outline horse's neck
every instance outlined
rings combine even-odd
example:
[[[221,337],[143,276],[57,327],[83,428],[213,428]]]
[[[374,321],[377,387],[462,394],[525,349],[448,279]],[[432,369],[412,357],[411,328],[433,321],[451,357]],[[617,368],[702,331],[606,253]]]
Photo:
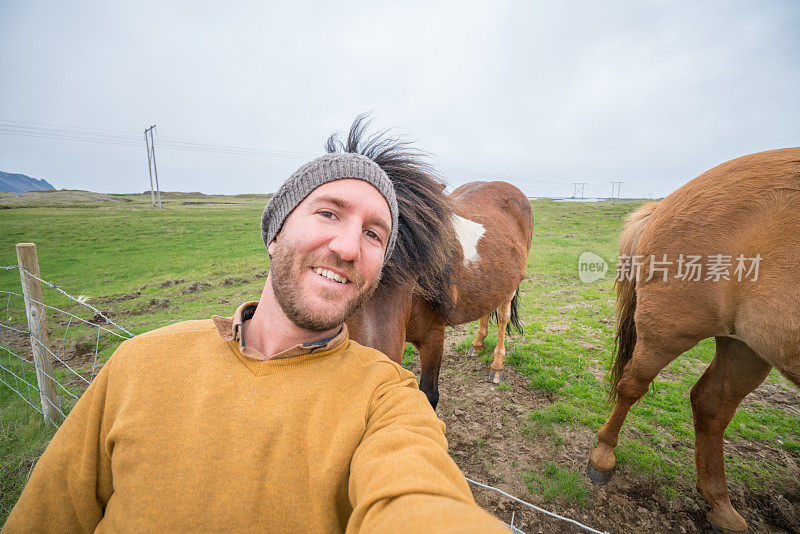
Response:
[[[350,337],[359,343],[376,349],[385,354],[391,359],[399,363],[402,359],[406,335],[405,328],[410,314],[412,293],[411,289],[400,285],[390,287],[385,284],[380,284],[370,299],[366,302],[347,319],[347,323]]]

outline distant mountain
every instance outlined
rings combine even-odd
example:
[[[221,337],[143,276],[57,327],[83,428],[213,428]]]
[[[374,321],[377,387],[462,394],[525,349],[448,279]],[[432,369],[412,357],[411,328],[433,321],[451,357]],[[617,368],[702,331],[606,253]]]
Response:
[[[0,192],[20,192],[50,190],[56,190],[53,186],[44,179],[39,180],[22,174],[13,174],[0,171]]]

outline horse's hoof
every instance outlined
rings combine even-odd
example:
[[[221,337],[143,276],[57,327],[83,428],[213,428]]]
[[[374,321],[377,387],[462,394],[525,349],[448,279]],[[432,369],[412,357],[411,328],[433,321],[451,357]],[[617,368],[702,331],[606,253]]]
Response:
[[[750,531],[743,517],[734,510],[730,509],[732,513],[718,513],[715,517],[710,511],[705,515],[712,528],[713,532],[720,534],[745,534]],[[721,526],[720,523],[724,523],[728,526]],[[717,524],[711,519],[715,519]]]
[[[597,467],[588,459],[586,472],[589,479],[596,485],[603,485],[609,482],[613,475],[613,468],[608,470],[604,470]]]
[[[470,357],[474,356],[478,354],[483,350],[481,349],[479,350],[475,348],[477,347],[471,346],[470,347],[467,353],[467,356]]]
[[[491,370],[489,374],[489,380],[491,383],[498,384],[504,380],[504,374],[502,370],[501,371]]]

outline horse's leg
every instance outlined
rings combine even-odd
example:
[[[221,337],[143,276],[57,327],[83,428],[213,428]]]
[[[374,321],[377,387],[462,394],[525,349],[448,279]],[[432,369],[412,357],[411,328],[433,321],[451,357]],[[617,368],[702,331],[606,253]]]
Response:
[[[698,478],[697,488],[712,508],[706,515],[712,526],[725,532],[743,532],[747,530],[747,523],[731,504],[726,483],[723,450],[723,434],[742,399],[764,381],[772,366],[762,359],[748,346],[740,341],[725,337],[716,337],[716,357],[691,391],[691,397],[695,430],[695,460]]]
[[[471,357],[476,354],[480,354],[484,349],[484,341],[488,334],[488,326],[490,315],[485,316],[480,318],[476,337],[473,341],[467,355]]]
[[[424,337],[415,343],[418,350],[421,368],[420,388],[425,394],[434,410],[435,410],[439,400],[438,384],[439,374],[443,353],[445,326],[443,322],[442,324],[432,327]]]
[[[655,338],[648,342],[646,337],[641,336],[635,347],[630,361],[626,364],[621,378],[616,388],[617,399],[611,416],[598,433],[598,444],[590,453],[587,474],[594,484],[604,484],[610,480],[616,461],[613,450],[617,445],[621,427],[631,406],[646,393],[651,382],[662,369],[682,353],[692,347],[699,340],[673,339],[671,344],[662,338]]]
[[[497,344],[494,353],[494,358],[490,368],[489,380],[496,384],[500,383],[504,377],[503,368],[503,363],[505,355],[505,339],[506,329],[511,317],[511,299],[510,299],[497,308],[498,333]]]

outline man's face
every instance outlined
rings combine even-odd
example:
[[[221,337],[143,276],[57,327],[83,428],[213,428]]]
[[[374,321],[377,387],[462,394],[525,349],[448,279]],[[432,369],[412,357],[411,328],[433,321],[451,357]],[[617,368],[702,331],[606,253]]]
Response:
[[[371,295],[379,281],[385,250],[390,236],[391,216],[388,204],[378,190],[365,181],[354,179],[342,179],[324,184],[310,193],[287,218],[277,237],[269,246],[273,292],[282,310],[292,322],[304,329],[321,332],[331,329],[343,323],[347,317]]]

